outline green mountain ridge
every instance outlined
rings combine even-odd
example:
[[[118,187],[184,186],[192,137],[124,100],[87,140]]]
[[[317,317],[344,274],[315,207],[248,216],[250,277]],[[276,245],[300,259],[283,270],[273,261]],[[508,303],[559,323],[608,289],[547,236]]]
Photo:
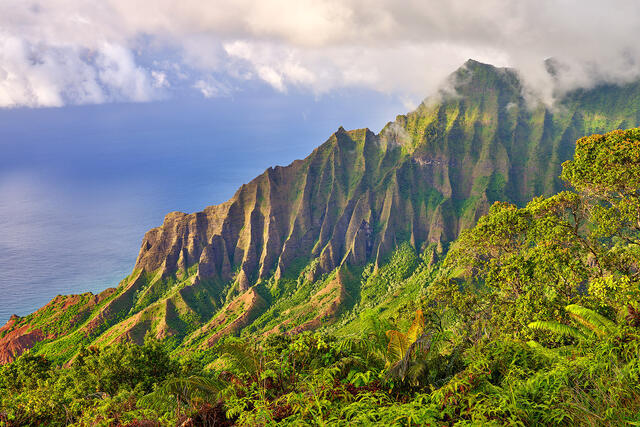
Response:
[[[384,127],[378,135],[367,129],[347,131],[341,128],[307,157],[284,167],[271,168],[244,186],[228,201],[193,214],[174,212],[167,215],[162,225],[146,233],[132,274],[117,286],[98,295],[62,296],[25,318],[13,317],[0,331],[0,363],[7,363],[29,348],[68,361],[82,345],[102,345],[122,341],[142,342],[146,336],[174,340],[179,349],[206,348],[222,336],[240,333],[261,335],[277,332],[295,333],[332,324],[346,328],[356,309],[393,304],[395,298],[417,292],[429,275],[429,266],[462,230],[472,227],[496,200],[523,205],[537,195],[550,195],[562,189],[559,177],[562,162],[572,157],[575,140],[589,134],[640,125],[640,82],[622,86],[604,86],[568,93],[551,108],[526,101],[518,72],[469,60],[449,78],[453,91],[444,91]],[[414,285],[406,285],[408,276],[387,281],[404,286],[375,285],[395,257],[410,257],[418,268]]]

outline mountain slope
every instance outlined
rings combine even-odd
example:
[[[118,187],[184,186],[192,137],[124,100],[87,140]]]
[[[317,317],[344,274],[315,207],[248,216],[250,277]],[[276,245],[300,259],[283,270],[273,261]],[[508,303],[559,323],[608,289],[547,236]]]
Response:
[[[377,135],[367,129],[348,131],[341,128],[306,158],[284,167],[270,168],[249,183],[242,186],[229,201],[194,214],[168,213],[162,225],[146,233],[133,273],[115,289],[104,292],[92,304],[69,297],[59,297],[87,315],[62,327],[53,315],[55,304],[24,318],[14,318],[0,330],[0,361],[8,361],[28,347],[68,359],[80,344],[104,344],[124,340],[142,341],[147,334],[160,338],[173,337],[187,347],[207,347],[221,336],[245,330],[256,333],[313,329],[339,316],[345,307],[356,304],[361,297],[359,272],[368,261],[380,266],[403,242],[420,251],[428,247],[440,249],[486,212],[493,201],[504,200],[522,204],[537,195],[549,195],[560,189],[560,164],[571,157],[575,140],[583,135],[639,125],[640,116],[640,83],[622,87],[606,86],[569,93],[551,109],[527,102],[516,71],[469,61],[449,78],[451,88],[424,102],[415,112],[399,116]]]

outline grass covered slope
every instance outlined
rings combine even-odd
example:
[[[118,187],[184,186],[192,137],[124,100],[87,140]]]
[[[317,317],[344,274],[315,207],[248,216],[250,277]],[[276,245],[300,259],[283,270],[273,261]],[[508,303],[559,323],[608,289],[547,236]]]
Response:
[[[453,242],[443,258],[434,243],[419,254],[409,243],[402,244],[381,265],[345,266],[312,281],[307,275],[313,265],[278,291],[275,303],[264,297],[269,308],[237,337],[223,337],[212,345],[185,352],[168,344],[150,340],[141,346],[123,343],[102,347],[83,347],[70,367],[58,369],[44,356],[28,353],[0,369],[0,422],[9,425],[294,425],[637,425],[640,421],[640,135],[640,128],[578,139],[573,159],[564,163],[561,177],[572,190],[534,199],[522,207],[506,202],[494,202],[488,213]],[[315,332],[283,333],[281,326],[298,307],[313,307],[343,286],[346,306],[334,323],[321,323]],[[255,287],[256,295],[270,288]],[[301,321],[314,320],[315,312]]]
[[[449,78],[449,89],[424,102],[416,111],[396,118],[377,135],[366,129],[347,131],[341,128],[306,158],[285,167],[270,168],[248,184],[243,185],[229,201],[194,214],[168,213],[162,225],[146,233],[134,270],[101,304],[78,307],[88,316],[79,321],[61,323],[53,334],[41,325],[57,322],[48,309],[9,322],[0,333],[5,340],[0,349],[0,360],[7,362],[34,345],[46,354],[68,360],[81,344],[104,345],[121,341],[142,342],[146,336],[168,340],[187,349],[210,346],[220,337],[245,331],[261,335],[277,332],[310,330],[332,322],[377,298],[362,275],[384,266],[394,251],[406,244],[417,254],[433,258],[463,231],[473,226],[495,201],[506,201],[521,206],[537,195],[552,195],[563,188],[558,178],[561,162],[572,157],[574,140],[587,134],[640,124],[640,104],[632,102],[640,95],[640,85],[602,87],[568,94],[551,109],[525,100],[523,88],[516,71],[469,61]]]

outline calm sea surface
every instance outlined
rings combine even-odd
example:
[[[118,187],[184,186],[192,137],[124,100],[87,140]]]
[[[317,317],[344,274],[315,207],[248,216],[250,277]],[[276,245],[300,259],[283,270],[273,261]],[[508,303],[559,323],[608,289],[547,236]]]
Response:
[[[90,106],[49,109],[0,110],[0,325],[5,323],[11,314],[25,315],[45,304],[58,294],[97,292],[116,284],[132,270],[144,231],[161,224],[165,214],[171,211],[193,212],[228,199],[242,183],[247,182],[270,166],[287,164],[306,155],[341,125],[347,128],[369,127],[376,132],[389,120],[405,109],[399,101],[379,94],[360,92],[314,98],[295,94],[283,95],[264,92],[232,98],[209,100],[185,99],[155,103]]]

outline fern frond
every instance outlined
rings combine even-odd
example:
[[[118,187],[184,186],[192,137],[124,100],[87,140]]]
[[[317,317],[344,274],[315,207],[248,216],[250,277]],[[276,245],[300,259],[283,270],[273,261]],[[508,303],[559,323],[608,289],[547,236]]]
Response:
[[[338,345],[338,349],[345,352],[352,353],[357,353],[363,355],[373,353],[380,349],[379,343],[375,340],[368,339],[368,337],[345,337]]]
[[[431,336],[430,345],[426,350],[430,351],[433,354],[441,354],[442,352],[451,341],[453,334],[449,331],[435,331]],[[424,350],[424,348],[420,347],[419,350]]]
[[[367,366],[365,362],[359,355],[349,355],[351,356],[344,357],[333,363],[332,367],[338,368],[342,373],[347,373],[355,367],[363,368]]]
[[[576,304],[565,306],[566,311],[569,312],[574,319],[582,324],[596,334],[601,337],[611,334],[615,331],[615,323],[594,311]]]
[[[536,321],[529,324],[528,327],[535,330],[547,331],[558,335],[567,336],[580,340],[583,340],[587,338],[580,330],[574,327],[557,322],[553,321]]]
[[[256,349],[248,342],[239,340],[228,340],[219,348],[223,355],[231,361],[235,368],[250,375],[256,375],[261,369],[261,361]]]
[[[352,336],[346,337],[338,344],[338,350],[345,353],[361,359],[367,364],[384,365],[386,360],[385,355],[387,343],[386,342],[386,338],[382,345],[375,339],[368,339],[368,337],[359,337]]]
[[[380,347],[386,347],[387,338],[386,335],[386,331],[390,329],[392,326],[388,321],[379,319],[378,317],[368,317],[366,320],[366,325],[363,331],[363,336],[372,343],[376,344]]]
[[[221,381],[203,377],[195,376],[191,376],[186,378],[170,378],[166,380],[153,392],[141,397],[138,401],[138,405],[156,410],[162,410],[166,411],[175,409],[179,403],[184,404],[191,404],[194,400],[198,399],[202,401],[212,402],[216,399],[219,392],[224,388],[225,384]]]
[[[137,406],[150,409],[157,411],[164,411],[169,412],[174,410],[177,406],[177,401],[175,397],[169,394],[167,394],[165,390],[160,389],[141,397],[137,402]]]
[[[198,398],[206,401],[210,401],[214,400],[218,393],[220,391],[224,388],[224,384],[220,381],[198,376],[191,376],[187,378],[178,378],[167,380],[163,386],[168,392],[180,398],[183,402],[187,403],[195,398]]]

